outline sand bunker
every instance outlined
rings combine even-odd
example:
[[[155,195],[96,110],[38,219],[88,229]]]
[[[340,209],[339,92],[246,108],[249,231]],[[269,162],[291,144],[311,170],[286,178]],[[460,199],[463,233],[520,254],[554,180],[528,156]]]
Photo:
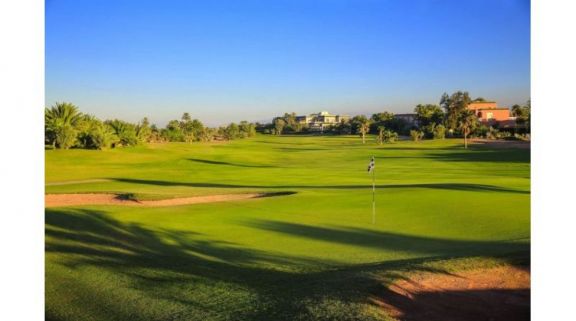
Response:
[[[45,207],[57,207],[87,205],[114,205],[131,206],[154,207],[159,207],[218,202],[233,201],[281,195],[289,195],[286,191],[283,193],[263,193],[212,195],[169,199],[141,201],[123,198],[122,195],[114,194],[49,194],[45,195]]]
[[[472,321],[480,320],[503,321],[530,320],[530,272],[526,269],[517,268],[512,266],[505,266],[486,269],[482,269],[453,274],[424,273],[419,275],[396,281],[373,300],[385,309],[389,315],[399,320],[414,321],[422,320],[431,321],[459,321],[463,320]]]
[[[515,148],[520,149],[530,149],[531,145],[531,141],[515,141],[499,140],[479,139],[472,139],[471,142],[472,143],[492,148],[501,149]]]

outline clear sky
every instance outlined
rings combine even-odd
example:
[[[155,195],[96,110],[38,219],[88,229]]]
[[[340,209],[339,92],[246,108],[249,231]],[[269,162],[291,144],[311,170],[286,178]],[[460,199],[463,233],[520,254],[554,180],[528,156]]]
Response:
[[[530,97],[530,4],[528,0],[267,0],[155,1],[139,0],[46,0],[46,106],[67,100],[102,119],[115,118],[136,122],[145,116],[162,127],[169,119],[179,119],[184,111],[210,125],[242,120],[263,121],[285,112],[310,113],[325,110],[335,113],[368,114],[384,111],[411,112],[417,103],[437,103],[442,93],[466,89],[474,98],[479,96],[496,101],[503,106],[526,102]]]

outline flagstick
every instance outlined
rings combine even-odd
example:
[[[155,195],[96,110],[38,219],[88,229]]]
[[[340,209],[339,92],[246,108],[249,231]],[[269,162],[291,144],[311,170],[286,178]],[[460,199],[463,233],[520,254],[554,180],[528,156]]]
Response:
[[[373,198],[372,207],[373,211],[372,212],[372,223],[374,226],[376,217],[375,214],[375,168],[372,169],[373,183]]]

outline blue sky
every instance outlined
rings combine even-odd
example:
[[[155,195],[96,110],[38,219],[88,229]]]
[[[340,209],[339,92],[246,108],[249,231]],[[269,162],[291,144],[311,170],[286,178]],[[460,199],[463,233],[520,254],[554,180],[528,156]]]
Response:
[[[493,99],[503,106],[524,102],[530,98],[530,3],[525,0],[478,0],[460,1],[438,0],[273,0],[199,1],[46,0],[46,106],[59,101],[70,101],[85,111],[103,119],[114,118],[136,121],[145,116],[162,127],[169,119],[179,119],[184,111],[212,126],[242,120],[261,121],[286,112],[308,113],[326,110],[334,113],[367,114],[384,111],[411,112],[417,103],[437,103],[442,93],[466,89],[474,97]]]

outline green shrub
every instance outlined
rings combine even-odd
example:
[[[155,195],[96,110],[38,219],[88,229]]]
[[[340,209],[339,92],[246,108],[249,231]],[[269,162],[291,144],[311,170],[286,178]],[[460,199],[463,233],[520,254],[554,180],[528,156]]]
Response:
[[[446,127],[440,124],[436,126],[435,127],[433,131],[433,138],[436,139],[444,139],[446,135]]]
[[[410,133],[410,135],[413,141],[418,141],[422,139],[424,135],[424,133],[420,131],[416,130],[411,130]]]
[[[394,142],[398,139],[398,135],[397,133],[390,130],[385,130],[383,133],[383,141],[386,142],[391,143],[389,142]]]

